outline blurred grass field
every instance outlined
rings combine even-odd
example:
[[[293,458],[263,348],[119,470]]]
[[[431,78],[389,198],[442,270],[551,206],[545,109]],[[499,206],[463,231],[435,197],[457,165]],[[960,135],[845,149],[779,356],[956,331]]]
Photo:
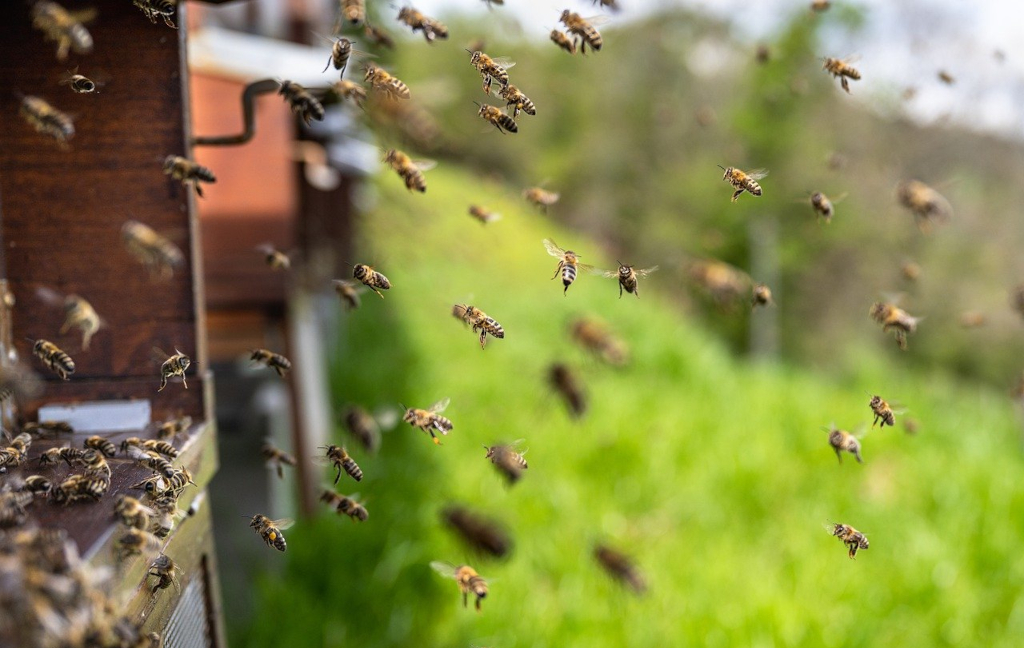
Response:
[[[230,626],[233,646],[475,646],[510,647],[983,645],[1016,647],[1024,633],[1024,488],[1018,415],[1006,394],[903,368],[899,353],[857,348],[835,349],[835,357],[858,359],[840,373],[818,373],[738,359],[658,293],[683,281],[682,270],[666,266],[641,284],[642,299],[619,295],[615,280],[582,274],[565,297],[540,240],[548,236],[600,267],[615,267],[593,242],[528,209],[518,192],[448,167],[429,172],[427,195],[409,195],[390,172],[375,181],[376,205],[364,217],[361,262],[374,263],[394,284],[383,301],[368,292],[361,308],[344,318],[331,378],[336,405],[426,407],[445,396],[455,428],[440,447],[403,422],[385,434],[380,454],[368,457],[338,428],[334,441],[347,443],[366,475],[361,484],[342,480],[337,490],[361,492],[371,518],[361,525],[326,512],[289,530],[287,554],[265,553],[268,570],[259,580],[256,617]],[[438,521],[439,508],[456,501],[498,518],[511,529],[517,546],[509,560],[497,561],[473,557]],[[837,462],[821,427],[870,425],[869,392],[902,403],[921,426],[916,437],[897,429],[870,430],[863,440],[864,465]],[[570,342],[567,325],[577,315],[598,316],[631,345],[631,363],[619,369],[603,365]],[[605,541],[631,554],[650,580],[648,595],[638,598],[608,578],[590,558],[596,541]],[[463,608],[455,582],[444,580],[428,567],[432,560],[472,563],[492,584],[481,613]],[[574,421],[544,380],[552,361],[566,361],[582,373],[591,405],[585,417]],[[482,445],[525,438],[530,466],[522,482],[509,489],[484,456]],[[469,301],[502,323],[507,335],[481,349],[474,335],[450,315],[451,305]],[[827,521],[848,523],[867,533],[872,546],[850,561],[842,544],[822,528]],[[465,213],[470,199],[503,213],[502,221],[483,227]],[[659,259],[621,259],[645,267]],[[864,304],[861,327],[873,327]]]

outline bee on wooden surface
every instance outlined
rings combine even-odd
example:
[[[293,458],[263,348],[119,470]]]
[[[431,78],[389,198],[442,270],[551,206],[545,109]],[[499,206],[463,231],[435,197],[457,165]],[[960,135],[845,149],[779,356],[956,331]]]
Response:
[[[951,85],[955,84],[955,79],[948,71],[944,70],[940,70],[937,74],[938,79],[942,82],[947,85]]]
[[[549,383],[564,400],[571,414],[577,418],[583,415],[587,408],[586,398],[579,380],[575,373],[566,365],[561,363],[555,363],[550,366],[548,374]]]
[[[978,328],[985,325],[987,322],[987,318],[984,313],[976,311],[967,311],[960,314],[959,320],[960,326],[966,329]]]
[[[157,452],[140,447],[129,447],[127,453],[129,457],[140,465],[144,466],[165,477],[169,477],[174,474],[176,470],[169,460]]]
[[[389,290],[391,287],[391,282],[387,277],[370,266],[365,264],[356,264],[353,268],[353,277],[371,289],[383,299],[384,297],[380,290]]]
[[[518,450],[524,439],[519,439],[510,444],[500,444],[488,447],[484,446],[486,453],[485,458],[489,459],[499,472],[505,477],[509,484],[515,484],[522,476],[523,471],[529,467],[525,458],[526,450]]]
[[[160,554],[151,564],[146,575],[155,577],[158,579],[151,592],[168,588],[171,584],[175,585],[176,590],[180,592],[180,587],[178,583],[178,575],[180,571],[178,567],[173,560],[164,554]]]
[[[68,73],[61,78],[60,85],[67,85],[71,90],[77,94],[88,94],[96,92],[98,88],[98,84],[94,81],[83,75],[75,73]]]
[[[376,418],[364,409],[358,406],[351,406],[345,412],[343,417],[348,430],[368,452],[376,453],[381,443],[381,434],[380,427]]]
[[[340,0],[340,5],[339,18],[335,28],[336,33],[341,30],[341,21],[343,20],[352,26],[357,27],[365,23],[366,17],[365,0]]]
[[[512,110],[512,118],[517,119],[522,111],[531,116],[536,115],[535,103],[513,84],[507,84],[497,89],[496,94],[506,101],[506,110]]]
[[[30,492],[4,492],[0,494],[0,529],[4,529],[19,526],[27,519],[27,512],[25,508],[34,500],[34,494]]]
[[[167,486],[166,490],[173,492],[182,492],[187,485],[196,485],[192,478],[191,472],[186,468],[182,467],[173,471],[168,475]]]
[[[109,479],[96,476],[89,476],[81,474],[72,474],[50,491],[50,496],[55,503],[67,505],[82,500],[98,501],[106,492],[109,487]]]
[[[831,7],[831,0],[812,0],[810,7],[812,11],[819,12],[823,12],[827,10]]]
[[[469,305],[455,304],[452,311],[454,316],[472,327],[472,331],[475,333],[479,332],[479,339],[482,350],[485,347],[487,334],[498,339],[504,339],[504,331],[502,326],[498,322],[476,307]]]
[[[267,545],[283,552],[287,547],[285,538],[281,529],[287,529],[293,524],[293,520],[287,519],[273,520],[261,514],[252,516],[249,526],[257,532]]]
[[[120,560],[124,560],[131,556],[140,555],[144,553],[150,553],[158,551],[161,545],[160,540],[155,536],[147,531],[130,527],[126,532],[118,541],[118,556]]]
[[[853,59],[841,59],[826,57],[823,60],[823,65],[822,69],[840,80],[841,87],[849,94],[850,92],[849,83],[849,79],[856,80],[861,80],[861,73],[851,65]]]
[[[38,458],[38,462],[40,466],[45,466],[56,465],[62,460],[66,462],[70,465],[70,458],[80,451],[66,446],[64,447],[54,447],[46,449]]]
[[[582,317],[573,321],[570,327],[570,334],[573,340],[585,349],[612,366],[623,366],[629,362],[629,349],[626,343],[618,337],[604,324],[596,319]]]
[[[371,64],[367,64],[365,73],[364,81],[370,85],[372,89],[389,99],[396,100],[408,100],[412,96],[408,86],[402,81],[381,67]]]
[[[363,477],[363,472],[355,461],[347,452],[344,447],[335,445],[319,447],[325,450],[325,459],[333,465],[337,471],[334,483],[337,484],[343,471],[353,478],[356,481],[361,481]]]
[[[321,103],[307,90],[301,85],[293,81],[282,80],[278,93],[283,96],[290,106],[293,113],[299,116],[307,126],[311,126],[311,120],[322,121],[325,115],[325,111]]]
[[[763,169],[757,169],[748,173],[734,167],[725,168],[718,165],[724,172],[723,180],[729,182],[735,190],[730,201],[736,202],[739,196],[745,191],[754,196],[760,197],[763,193],[761,187],[756,181],[763,178],[768,175],[768,171]]]
[[[497,108],[488,104],[480,104],[475,102],[479,107],[478,115],[483,119],[497,128],[502,133],[508,132],[514,134],[518,132],[518,126],[514,119]]]
[[[153,439],[142,441],[141,446],[143,449],[160,454],[169,459],[173,459],[178,457],[179,451],[171,444],[163,440]]]
[[[905,351],[907,347],[907,335],[916,332],[917,325],[921,318],[911,316],[905,311],[892,303],[884,302],[875,302],[869,310],[869,316],[882,326],[884,332],[892,331],[900,349]]]
[[[292,455],[276,447],[270,442],[266,440],[261,449],[261,453],[266,463],[267,467],[274,468],[279,478],[283,479],[284,475],[283,466],[286,465],[295,467],[298,463],[296,458]]]
[[[251,354],[250,359],[253,361],[275,370],[280,377],[284,377],[287,372],[291,369],[291,362],[281,354],[274,353],[265,349],[254,349]]]
[[[384,160],[404,181],[407,189],[425,192],[427,187],[423,172],[432,168],[436,165],[431,161],[414,161],[403,152],[395,149],[391,149],[386,152]]]
[[[372,26],[367,22],[364,26],[364,35],[369,42],[377,46],[392,50],[395,48],[395,43],[391,36],[385,31],[379,28]]]
[[[483,224],[491,223],[501,219],[501,214],[492,211],[483,206],[475,205],[471,205],[469,208],[469,214]]]
[[[39,0],[32,7],[33,26],[43,32],[47,40],[56,42],[58,46],[57,53],[57,58],[62,61],[66,59],[69,50],[73,50],[77,54],[89,54],[93,48],[93,38],[83,23],[92,19],[95,15],[95,10],[88,10],[80,12],[69,12],[60,5],[54,2]]]
[[[566,9],[561,13],[560,20],[565,26],[567,31],[578,39],[579,48],[581,53],[585,55],[588,44],[592,50],[599,51],[603,45],[603,38],[593,24],[600,21],[596,18],[586,19],[577,14]]]
[[[164,439],[172,438],[187,431],[192,426],[192,418],[189,416],[183,416],[161,423],[157,429],[157,438]]]
[[[118,497],[114,507],[114,512],[117,518],[127,527],[146,530],[150,527],[151,519],[156,515],[156,511],[149,507],[144,505],[136,498],[123,494]]]
[[[565,250],[561,248],[551,239],[544,239],[543,243],[549,255],[559,259],[559,261],[552,279],[553,280],[561,274],[564,287],[563,294],[567,294],[567,289],[576,279],[578,270],[593,271],[593,266],[578,262],[579,256],[571,250]]]
[[[864,534],[858,531],[851,526],[845,524],[833,523],[825,527],[832,535],[839,538],[848,548],[848,555],[853,560],[859,550],[866,550],[870,547],[868,540]]]
[[[70,375],[75,372],[75,364],[71,357],[53,343],[44,339],[39,339],[34,341],[33,346],[33,353],[39,358],[42,363],[55,373],[63,380],[68,380]]]
[[[433,43],[435,39],[439,39],[443,40],[448,38],[448,29],[444,24],[437,20],[426,16],[414,8],[408,6],[400,9],[397,19],[411,28],[413,32],[421,31],[428,43]]]
[[[576,54],[576,43],[564,33],[556,29],[552,29],[549,36],[550,40],[556,44],[561,49],[571,54]]]
[[[98,451],[107,457],[113,457],[117,451],[115,444],[108,439],[97,435],[93,435],[84,440],[84,448],[90,448]]]
[[[0,472],[6,472],[7,466],[16,467],[23,463],[32,444],[32,436],[27,432],[22,432],[13,439],[8,447],[0,448]]]
[[[182,156],[168,155],[163,162],[163,172],[180,182],[185,186],[191,185],[199,196],[204,197],[200,182],[215,183],[217,179],[210,169]]]
[[[872,427],[876,424],[880,423],[880,428],[884,428],[887,425],[894,426],[896,413],[889,403],[877,395],[872,395],[869,404],[874,416]]]
[[[176,519],[182,516],[183,512],[177,507],[177,495],[172,492],[168,492],[154,496],[152,499],[152,506],[156,514],[152,526],[152,532],[158,537],[167,537],[174,526]]]
[[[621,552],[605,545],[597,545],[594,550],[593,555],[604,570],[615,579],[625,583],[637,594],[642,594],[646,592],[647,588],[646,580],[630,558]]]
[[[838,197],[834,201],[822,192],[813,192],[810,196],[810,203],[814,211],[819,218],[824,220],[826,223],[830,223],[835,211],[834,204],[840,202],[846,195],[845,193]]]
[[[53,139],[61,149],[68,150],[68,141],[74,137],[75,129],[72,119],[69,115],[55,108],[42,98],[31,96],[24,96],[21,103],[20,113],[35,130]]]
[[[176,5],[174,0],[132,0],[133,5],[140,9],[151,22],[155,24],[158,19],[162,19],[166,26],[176,29],[177,27],[173,20],[176,9]]]
[[[351,281],[337,279],[332,282],[336,292],[344,304],[351,310],[357,309],[361,303],[360,294],[360,289],[356,283]]]
[[[181,376],[184,387],[187,389],[187,385],[185,372],[191,364],[190,358],[175,348],[175,354],[167,358],[162,364],[160,369],[161,381],[158,391],[162,391],[165,387],[169,378],[177,376]]]
[[[441,518],[448,526],[456,532],[461,539],[475,551],[498,558],[503,558],[511,552],[513,547],[513,542],[507,531],[496,521],[476,514],[465,508],[458,506],[447,506],[441,512]]]
[[[440,445],[440,439],[436,436],[435,431],[445,436],[454,428],[451,420],[441,415],[450,403],[450,398],[445,398],[432,405],[428,410],[413,408],[407,408],[402,420],[428,434],[436,445]]]
[[[492,81],[497,81],[500,87],[507,87],[509,83],[509,77],[507,70],[514,66],[516,63],[504,57],[493,58],[481,51],[473,51],[466,49],[471,55],[470,63],[479,73],[483,80],[483,90],[485,94],[491,94]]]
[[[367,93],[365,88],[354,82],[346,79],[341,79],[331,84],[332,91],[337,95],[339,99],[349,101],[362,108],[367,98]]]
[[[321,494],[320,501],[324,502],[335,509],[337,513],[348,515],[354,523],[368,520],[368,512],[364,506],[357,501],[358,494],[347,496],[338,494],[329,489],[324,489]]]
[[[861,449],[861,444],[857,437],[846,431],[838,429],[834,424],[825,430],[829,432],[828,442],[833,449],[840,463],[842,463],[842,452],[847,452],[853,455],[858,463],[864,463],[860,453]]]
[[[31,475],[24,478],[22,489],[30,493],[45,495],[49,494],[52,488],[52,484],[50,480],[40,475]]]
[[[84,451],[80,456],[78,461],[85,467],[87,476],[99,476],[104,478],[109,481],[111,474],[111,470],[107,461],[103,453],[97,449],[89,448]]]
[[[122,228],[122,239],[128,251],[138,259],[149,271],[151,276],[166,280],[173,276],[174,269],[184,264],[184,256],[180,248],[171,241],[147,226],[136,221],[127,221]]]
[[[463,598],[464,607],[468,606],[468,596],[472,593],[475,597],[475,608],[479,612],[481,608],[481,601],[488,595],[488,589],[485,579],[478,574],[473,568],[467,565],[457,566],[447,562],[435,561],[430,563],[433,569],[443,576],[456,580]]]
[[[753,285],[751,302],[753,307],[773,305],[773,301],[771,289],[767,285],[762,283]]]
[[[934,220],[945,221],[952,217],[953,211],[949,201],[932,187],[920,181],[912,179],[900,182],[896,190],[898,200],[902,206],[911,211],[919,228],[924,232],[929,231],[931,224]]]
[[[619,267],[617,271],[602,271],[601,275],[607,278],[618,278],[621,299],[624,290],[628,293],[634,294],[639,298],[638,287],[638,279],[646,276],[658,270],[659,266],[655,266],[640,270],[635,270],[633,266],[626,265],[619,262]]]

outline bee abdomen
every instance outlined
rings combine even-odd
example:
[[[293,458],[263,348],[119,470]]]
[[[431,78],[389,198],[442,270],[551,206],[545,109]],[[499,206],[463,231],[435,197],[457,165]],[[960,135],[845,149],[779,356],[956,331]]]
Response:
[[[375,271],[373,278],[374,282],[378,288],[385,289],[391,289],[391,284],[387,277],[380,273]]]
[[[497,118],[498,125],[511,133],[518,133],[518,128],[517,123],[509,116],[502,113]]]
[[[440,431],[445,432],[451,431],[453,428],[453,424],[450,419],[439,415],[435,415],[433,421],[431,425]]]
[[[750,193],[755,196],[762,196],[762,189],[760,185],[755,181],[747,179],[743,184],[743,188]]]
[[[496,321],[492,318],[488,317],[486,320],[488,331],[493,337],[498,338],[504,338],[504,331],[502,326]]]
[[[570,264],[566,264],[563,268],[563,283],[566,288],[571,285],[574,281],[576,277],[577,273],[576,267]]]
[[[351,477],[357,481],[361,481],[363,477],[363,472],[356,462],[350,457],[346,457],[342,462],[342,467]]]

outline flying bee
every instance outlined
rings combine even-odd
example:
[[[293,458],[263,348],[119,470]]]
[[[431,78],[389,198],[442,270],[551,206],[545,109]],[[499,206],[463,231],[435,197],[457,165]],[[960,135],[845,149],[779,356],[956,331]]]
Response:
[[[157,437],[160,439],[172,438],[188,430],[192,423],[191,416],[185,416],[163,422],[157,427]]]
[[[823,65],[822,69],[831,74],[836,78],[840,79],[841,86],[849,95],[850,91],[848,79],[861,80],[861,75],[859,71],[850,65],[854,59],[846,59],[842,60],[837,58],[825,57],[823,60]]]
[[[136,498],[123,494],[117,498],[114,509],[115,514],[120,521],[128,527],[145,530],[149,528],[152,517],[156,516],[156,511],[149,507],[144,505]]]
[[[469,208],[469,214],[483,224],[487,224],[501,219],[501,214],[491,211],[485,207],[477,205],[471,205]]]
[[[497,108],[488,104],[480,104],[475,102],[479,107],[478,115],[483,119],[497,128],[502,133],[508,132],[514,134],[518,132],[518,126],[514,119]]]
[[[343,79],[346,67],[353,51],[353,41],[343,37],[334,41],[330,55],[323,71],[325,72],[333,63],[334,68],[340,71],[340,75]]]
[[[576,54],[576,43],[564,33],[556,29],[552,29],[549,36],[551,41],[555,43],[559,48],[571,54]]]
[[[395,100],[401,99],[406,100],[410,99],[411,95],[409,88],[405,83],[382,68],[373,64],[367,64],[365,72],[364,81],[370,84],[371,89],[381,94],[388,99]]]
[[[149,568],[147,575],[156,577],[158,580],[151,592],[168,588],[173,583],[176,589],[180,592],[180,587],[177,576],[181,572],[174,561],[164,554],[160,554],[152,563]]]
[[[602,568],[612,577],[626,584],[637,594],[643,594],[647,588],[646,580],[630,558],[621,552],[605,545],[597,545],[594,550],[593,555]]]
[[[952,216],[953,210],[948,200],[932,187],[920,181],[912,179],[900,182],[896,189],[897,198],[902,206],[911,211],[919,228],[923,233],[928,231],[933,220],[946,221]]]
[[[548,191],[538,187],[532,187],[524,190],[523,195],[526,200],[543,211],[557,203],[560,197],[560,194]]]
[[[475,608],[479,612],[481,608],[481,601],[487,596],[488,592],[486,581],[471,567],[467,565],[456,566],[445,562],[435,561],[430,563],[432,568],[443,576],[456,580],[463,598],[464,607],[468,606],[468,596],[472,593],[475,597]]]
[[[762,283],[753,285],[751,302],[754,307],[773,305],[773,301],[771,289],[767,285]]]
[[[69,148],[68,141],[75,136],[75,128],[71,117],[65,113],[55,108],[42,98],[31,96],[26,96],[22,99],[20,113],[29,124],[37,131],[55,140],[59,147],[65,150]]]
[[[274,369],[280,377],[284,377],[287,372],[291,369],[291,362],[281,354],[274,353],[265,349],[256,349],[252,351],[250,359],[255,362],[265,365],[266,367]]]
[[[90,21],[96,12],[89,10],[82,12],[69,12],[60,5],[54,2],[40,0],[34,4],[32,8],[33,26],[43,32],[47,40],[56,42],[58,46],[57,53],[57,58],[62,61],[66,59],[69,50],[73,50],[77,54],[89,54],[93,48],[93,40],[91,35],[82,23]]]
[[[859,549],[865,550],[869,549],[869,542],[865,535],[848,525],[837,523],[833,523],[825,526],[826,530],[830,532],[833,536],[837,537],[848,547],[848,554],[851,559],[854,559]]]
[[[75,73],[68,73],[61,79],[60,84],[69,86],[72,91],[78,94],[87,94],[96,92],[98,87],[96,82],[83,75]]]
[[[847,195],[844,193],[833,201],[825,194],[821,192],[813,192],[810,196],[810,203],[812,208],[819,218],[823,219],[826,223],[830,223],[834,213],[834,204],[839,202]]]
[[[356,264],[353,268],[353,277],[371,289],[383,299],[384,297],[380,290],[389,290],[391,287],[391,282],[387,277],[370,266],[365,264]]]
[[[503,57],[493,58],[481,51],[473,51],[466,49],[471,54],[470,63],[479,73],[483,80],[483,90],[485,94],[491,94],[492,81],[497,81],[502,88],[507,87],[509,83],[509,77],[507,71],[516,63]]]
[[[550,366],[548,374],[549,382],[564,400],[572,415],[578,418],[584,414],[587,407],[586,398],[579,380],[575,373],[566,364],[556,363]]]
[[[977,311],[969,311],[961,313],[959,320],[960,325],[964,328],[976,328],[986,325],[987,319],[983,313]]]
[[[282,552],[286,550],[287,545],[281,529],[286,529],[292,525],[293,521],[289,519],[272,520],[261,514],[252,516],[249,526],[259,534],[266,544]]]
[[[916,332],[917,325],[921,318],[911,316],[905,311],[894,304],[886,302],[875,302],[869,310],[869,314],[877,323],[881,324],[884,332],[892,331],[900,349],[905,351],[907,347],[907,335]]]
[[[496,94],[506,101],[506,109],[513,111],[512,118],[516,120],[522,111],[531,116],[536,115],[535,103],[513,84],[507,84],[496,90]]]
[[[113,457],[117,451],[115,444],[108,439],[97,435],[93,435],[84,440],[83,446],[86,448],[90,448],[96,450],[106,457]]]
[[[880,428],[884,428],[887,425],[894,426],[895,422],[895,414],[900,412],[892,408],[889,403],[877,395],[872,395],[869,404],[874,416],[872,427],[876,424],[880,423]]]
[[[173,459],[178,457],[179,451],[171,444],[165,441],[156,439],[149,439],[141,442],[141,448],[153,452],[160,454],[169,459]]]
[[[628,293],[634,294],[639,298],[638,287],[638,279],[646,276],[658,270],[659,266],[655,266],[641,270],[634,270],[634,266],[625,265],[619,262],[619,267],[617,271],[601,271],[600,274],[607,278],[613,278],[617,277],[620,289],[620,299],[624,290]]]
[[[482,350],[485,347],[487,334],[498,339],[503,339],[505,334],[503,328],[498,322],[476,307],[469,305],[455,304],[452,311],[454,316],[472,327],[474,333],[479,332],[479,338]]]
[[[155,536],[147,531],[134,528],[130,528],[118,541],[118,555],[122,561],[130,556],[159,551],[161,544],[160,540]]]
[[[354,282],[340,279],[332,281],[336,292],[348,309],[353,310],[359,307],[361,303],[360,295],[359,294],[360,290]]]
[[[325,115],[325,111],[321,103],[307,90],[301,85],[293,81],[282,80],[278,93],[282,95],[291,107],[292,112],[300,117],[308,128],[313,120],[322,121]]]
[[[901,264],[900,271],[904,279],[911,282],[915,282],[920,278],[922,271],[921,266],[912,260],[906,260]]]
[[[724,172],[723,180],[729,182],[735,190],[730,201],[736,202],[739,196],[745,191],[754,196],[760,197],[762,194],[762,188],[756,181],[763,178],[768,175],[768,171],[763,169],[757,169],[748,173],[734,167],[725,168],[718,165]]]
[[[490,460],[499,472],[505,477],[509,484],[514,484],[521,478],[522,472],[528,468],[528,464],[525,458],[526,450],[518,450],[524,440],[520,439],[510,444],[501,444],[488,447],[484,446],[486,453],[485,458]]]
[[[365,0],[340,0],[340,5],[339,20],[334,30],[340,31],[341,26],[340,21],[343,20],[352,26],[358,26],[363,24],[366,20]]]
[[[163,172],[186,186],[191,185],[199,196],[204,197],[200,182],[215,183],[217,178],[210,169],[182,156],[168,155],[163,162]]]
[[[75,372],[75,364],[71,357],[53,343],[44,339],[39,339],[34,341],[33,348],[33,352],[40,360],[46,366],[63,380],[68,380],[70,375]]]
[[[337,484],[343,471],[357,481],[361,481],[363,477],[363,472],[355,461],[351,457],[343,446],[331,445],[319,447],[325,450],[325,459],[338,470],[333,484]]]
[[[828,442],[835,452],[838,460],[842,464],[842,452],[847,452],[853,455],[858,463],[863,463],[861,455],[861,444],[857,437],[846,431],[838,429],[834,424],[825,430],[829,432]]]
[[[442,519],[466,544],[477,552],[499,558],[507,556],[513,550],[513,542],[508,533],[499,522],[476,514],[465,508],[458,506],[447,506],[440,513]]]
[[[132,0],[133,5],[140,9],[151,22],[155,24],[158,18],[163,20],[166,26],[175,29],[177,28],[173,20],[176,9],[176,5],[174,0]]]
[[[570,327],[570,334],[573,340],[585,349],[596,355],[605,362],[614,366],[623,366],[629,362],[629,349],[627,344],[613,333],[606,325],[599,321],[591,318],[582,317],[573,321]]]
[[[587,44],[595,51],[599,51],[602,47],[603,43],[603,38],[593,24],[600,22],[598,18],[585,19],[578,14],[565,9],[561,14],[560,20],[565,26],[567,31],[578,39],[580,52],[585,55]]]
[[[367,97],[366,89],[354,82],[346,79],[341,79],[331,84],[331,89],[340,99],[350,101],[362,109]]]
[[[379,448],[381,441],[381,434],[380,427],[376,418],[364,409],[358,406],[351,406],[345,412],[343,417],[348,430],[368,452],[375,453]]]
[[[180,376],[185,387],[187,390],[187,384],[185,372],[189,367],[191,363],[191,359],[175,348],[175,354],[169,357],[162,363],[160,368],[161,380],[160,386],[158,392],[163,390],[167,383],[168,378],[176,376]]]
[[[403,152],[395,149],[388,149],[383,160],[404,180],[407,189],[414,190],[424,193],[427,187],[423,172],[432,168],[436,165],[431,161],[414,161]]]
[[[297,459],[292,455],[276,447],[270,442],[266,440],[261,449],[261,453],[268,467],[274,468],[279,478],[283,479],[284,475],[283,468],[284,465],[297,466]]]
[[[544,239],[543,243],[548,253],[552,256],[560,259],[552,279],[553,281],[560,273],[562,276],[562,281],[564,286],[563,295],[567,294],[567,289],[575,281],[578,270],[594,271],[594,267],[578,262],[579,255],[570,250],[565,250],[561,248],[551,239]]]
[[[180,248],[167,238],[162,236],[147,226],[136,221],[127,221],[122,228],[122,238],[127,250],[139,260],[149,271],[151,276],[166,280],[173,276],[174,268],[184,265],[184,256]]]
[[[65,320],[59,332],[63,334],[73,327],[81,330],[83,335],[82,346],[83,350],[87,350],[92,336],[101,328],[103,322],[99,315],[88,301],[77,295],[70,295],[64,300]]]
[[[368,520],[368,511],[357,500],[358,495],[345,496],[336,493],[328,489],[324,489],[319,499],[335,509],[337,513],[348,515],[354,523]]]
[[[381,29],[366,23],[364,26],[364,35],[369,42],[378,46],[393,50],[396,47],[394,41],[388,33]]]
[[[277,249],[269,243],[265,243],[255,247],[256,251],[263,255],[265,264],[271,269],[276,271],[287,270],[291,269],[291,259],[287,254]]]
[[[437,20],[426,16],[414,8],[406,6],[400,9],[397,19],[411,28],[413,32],[421,31],[428,43],[433,43],[435,39],[439,39],[443,40],[448,38],[448,29],[444,24]]]
[[[444,398],[436,403],[426,410],[414,408],[408,408],[403,417],[404,421],[428,434],[436,445],[440,445],[440,439],[436,436],[435,431],[441,432],[442,435],[446,435],[454,428],[451,420],[441,415],[450,403],[450,398]]]
[[[942,82],[947,85],[952,85],[955,83],[955,79],[948,71],[944,70],[940,70],[937,74],[938,79]]]

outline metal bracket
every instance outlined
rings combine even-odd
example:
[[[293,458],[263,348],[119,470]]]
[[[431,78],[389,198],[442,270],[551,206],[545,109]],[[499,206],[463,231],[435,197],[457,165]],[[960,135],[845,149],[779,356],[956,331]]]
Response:
[[[264,79],[247,84],[242,93],[242,106],[244,129],[242,133],[235,135],[231,135],[207,137],[193,137],[192,146],[227,146],[243,144],[251,140],[255,134],[254,111],[254,98],[258,95],[266,94],[278,91],[282,84],[274,79]]]

